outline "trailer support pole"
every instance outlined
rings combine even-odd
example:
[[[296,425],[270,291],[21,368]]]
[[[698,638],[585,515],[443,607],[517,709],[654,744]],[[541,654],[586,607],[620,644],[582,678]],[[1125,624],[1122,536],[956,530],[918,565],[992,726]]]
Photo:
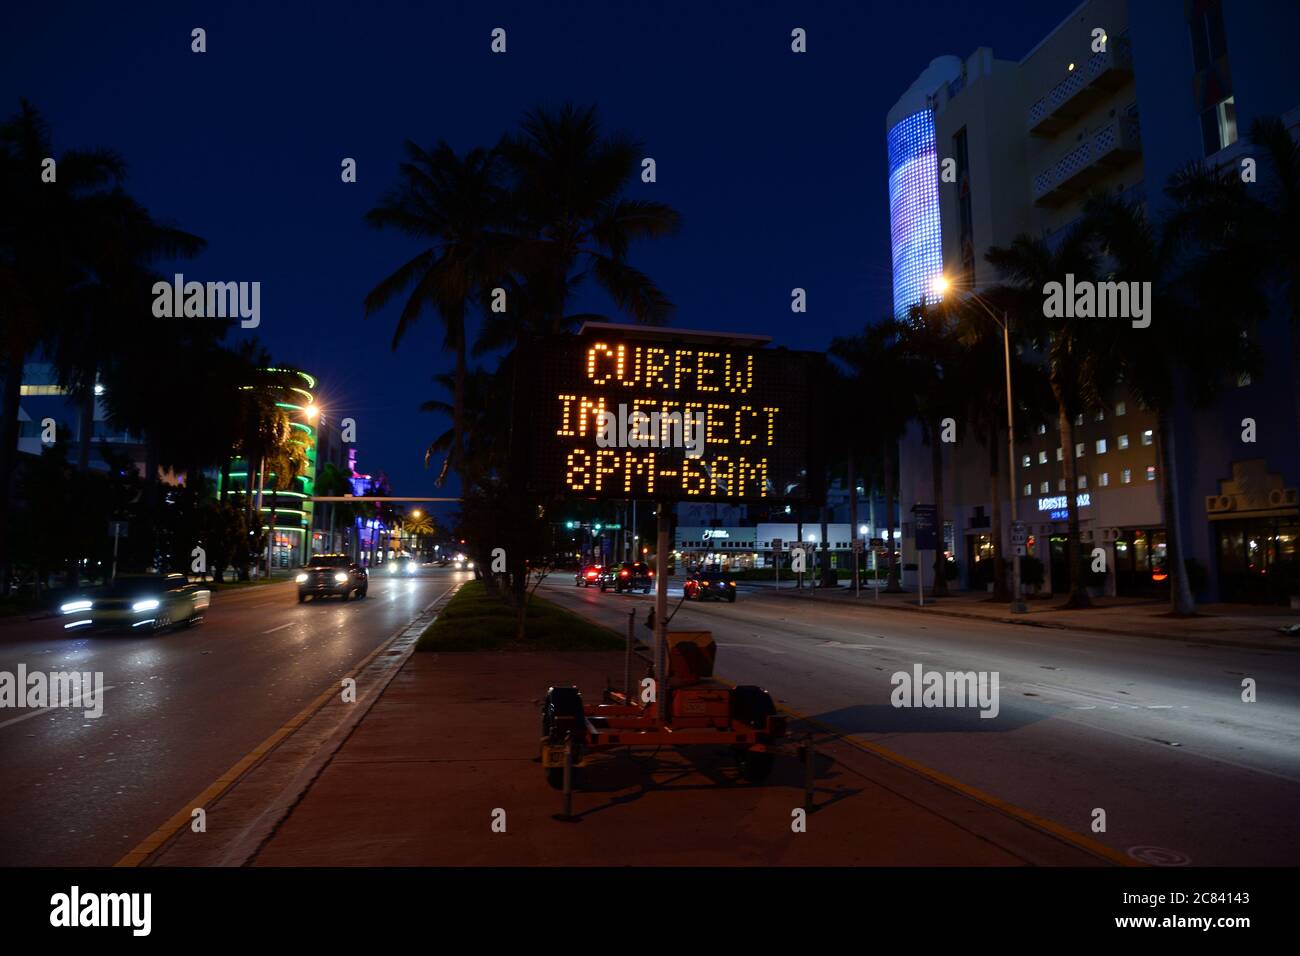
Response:
[[[656,571],[657,585],[655,599],[655,669],[657,712],[660,726],[667,725],[668,712],[668,681],[667,676],[668,664],[666,640],[667,615],[668,557],[670,534],[669,505],[659,501],[656,508],[657,523]]]

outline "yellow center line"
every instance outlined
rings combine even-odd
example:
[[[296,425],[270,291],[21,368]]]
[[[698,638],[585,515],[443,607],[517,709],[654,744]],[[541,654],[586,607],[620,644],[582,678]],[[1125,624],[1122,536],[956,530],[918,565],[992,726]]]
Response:
[[[1144,865],[1124,854],[1097,841],[1073,831],[1053,821],[1021,808],[875,743],[860,740],[787,706],[777,705],[778,709],[831,735],[856,748],[923,777],[939,785],[965,796],[1087,852],[1117,865],[1137,867]],[[735,687],[733,682],[718,677],[721,682]]]
[[[331,686],[263,741],[114,864],[114,867],[137,867],[192,820],[192,809],[205,807],[215,801],[255,764],[286,737],[298,729],[339,690]],[[409,623],[377,647],[354,667],[349,675],[354,677],[376,657],[398,639],[410,624]],[[452,589],[448,589],[428,606],[436,604]]]

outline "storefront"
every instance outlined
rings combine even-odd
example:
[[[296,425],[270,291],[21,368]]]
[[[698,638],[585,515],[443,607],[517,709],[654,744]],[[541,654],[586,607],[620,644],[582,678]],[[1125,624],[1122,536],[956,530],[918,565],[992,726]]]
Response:
[[[1207,517],[1212,527],[1220,596],[1223,601],[1270,603],[1284,603],[1300,592],[1300,557],[1297,553],[1297,542],[1300,538],[1300,510],[1297,506],[1297,489],[1284,487],[1281,475],[1269,472],[1263,458],[1233,463],[1233,478],[1220,482],[1219,494],[1206,498]]]

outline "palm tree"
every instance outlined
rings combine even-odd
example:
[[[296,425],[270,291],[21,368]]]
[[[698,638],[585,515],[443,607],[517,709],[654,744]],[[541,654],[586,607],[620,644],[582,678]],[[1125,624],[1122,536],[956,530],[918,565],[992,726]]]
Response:
[[[526,305],[517,318],[534,332],[562,333],[579,317],[565,316],[563,307],[589,276],[638,323],[663,325],[673,312],[673,304],[649,277],[632,266],[627,259],[632,241],[669,235],[679,227],[680,215],[664,202],[625,198],[624,191],[636,177],[644,147],[624,133],[603,133],[594,105],[583,109],[567,105],[555,111],[539,108],[525,114],[518,132],[504,137],[497,148],[512,178],[512,210],[522,242],[514,251],[515,274],[527,286]]]
[[[1028,341],[1045,363],[1056,410],[1062,450],[1062,476],[1066,490],[1068,521],[1067,560],[1070,592],[1065,607],[1085,608],[1092,606],[1082,578],[1076,466],[1073,429],[1075,417],[1084,411],[1084,367],[1096,351],[1095,338],[1111,334],[1102,323],[1092,319],[1048,318],[1043,315],[1043,290],[1048,282],[1061,282],[1067,274],[1073,274],[1077,281],[1094,281],[1098,271],[1091,233],[1080,224],[1071,227],[1055,247],[1025,234],[1016,237],[1009,246],[990,248],[985,257],[1008,283],[992,293],[1010,304],[1012,326],[1023,330]]]
[[[894,518],[897,499],[898,461],[898,444],[909,421],[916,415],[916,394],[905,363],[900,360],[897,326],[891,317],[873,326],[869,326],[858,336],[836,338],[831,342],[830,353],[852,369],[857,388],[865,396],[879,396],[879,401],[872,402],[871,413],[862,421],[863,448],[876,450],[884,488],[887,560],[889,578],[887,590],[894,594],[902,591],[894,545]]]
[[[68,150],[57,157],[55,182],[43,182],[44,160],[56,156],[47,124],[32,104],[23,99],[17,114],[0,125],[0,252],[0,326],[4,329],[0,355],[0,495],[9,502],[17,460],[19,399],[24,364],[34,353],[57,342],[66,329],[62,321],[89,281],[82,238],[89,219],[87,199],[118,184],[124,175],[123,162],[106,150]],[[0,509],[0,596],[9,592],[11,548],[9,525],[11,508]]]
[[[1256,235],[1266,238],[1267,261],[1278,268],[1286,284],[1286,303],[1291,322],[1293,382],[1300,382],[1300,146],[1280,119],[1268,116],[1252,123],[1250,139],[1264,150],[1269,175],[1263,179],[1264,197],[1246,210],[1237,210],[1237,215],[1248,211],[1254,215]],[[1298,426],[1300,424],[1300,388],[1293,387]]]
[[[1151,223],[1142,207],[1114,197],[1096,197],[1087,204],[1083,227],[1099,238],[1112,282],[1151,281],[1150,327],[1138,329],[1124,322],[1090,354],[1083,368],[1083,382],[1094,405],[1101,400],[1100,390],[1118,378],[1157,416],[1163,510],[1167,537],[1172,611],[1180,616],[1196,613],[1186,565],[1179,458],[1175,434],[1176,415],[1188,405],[1203,406],[1212,401],[1228,380],[1259,371],[1257,350],[1251,332],[1268,311],[1262,284],[1266,254],[1253,241],[1258,236],[1242,218],[1251,209],[1245,186],[1234,171],[1215,172],[1196,164],[1171,178],[1165,192],[1175,205],[1163,222]]]
[[[265,461],[266,476],[272,480],[271,506],[268,524],[270,538],[267,550],[267,577],[271,575],[277,511],[278,507],[278,493],[292,488],[295,481],[305,473],[310,461],[309,453],[314,444],[314,440],[309,432],[289,422],[286,416],[283,421],[288,427],[284,429],[277,428],[276,441],[267,449]]]
[[[428,151],[408,140],[405,144],[406,160],[399,168],[399,181],[364,218],[374,228],[393,228],[428,245],[370,290],[364,301],[366,316],[379,311],[400,294],[406,296],[392,339],[393,350],[427,307],[438,314],[444,326],[444,345],[455,352],[453,421],[454,437],[436,483],[441,486],[449,469],[460,470],[465,409],[464,385],[467,372],[467,314],[475,302],[488,299],[491,289],[503,284],[513,243],[503,228],[508,224],[506,195],[500,183],[497,155],[478,147],[461,156],[443,141]]]

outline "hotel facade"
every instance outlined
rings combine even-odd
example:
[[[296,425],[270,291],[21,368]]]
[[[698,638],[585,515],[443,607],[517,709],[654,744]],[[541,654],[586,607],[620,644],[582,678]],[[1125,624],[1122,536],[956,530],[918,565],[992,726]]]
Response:
[[[1300,85],[1295,80],[1290,48],[1300,31],[1300,6],[1192,0],[1087,0],[1019,61],[998,59],[990,48],[934,59],[886,116],[895,312],[900,315],[932,290],[940,274],[977,293],[1000,281],[984,254],[1024,233],[1054,245],[1080,216],[1087,195],[1103,191],[1144,203],[1153,219],[1165,211],[1164,183],[1192,160],[1237,165],[1252,152],[1247,133],[1256,117],[1279,116],[1300,137]],[[1279,601],[1293,591],[1300,554],[1300,448],[1290,326],[1280,295],[1272,315],[1255,331],[1267,365],[1260,375],[1234,383],[1210,409],[1182,408],[1174,423],[1181,478],[1185,554],[1196,567],[1190,581],[1204,601]],[[1106,406],[1076,418],[1073,448],[1063,448],[1057,427],[1041,424],[1014,452],[1018,514],[1029,530],[1028,553],[1043,563],[1044,589],[1061,593],[1067,588],[1065,496],[1078,495],[1082,548],[1105,550],[1106,580],[1096,588],[1110,594],[1159,593],[1169,587],[1156,419],[1117,384]],[[983,587],[981,564],[992,556],[990,450],[959,435],[958,443],[944,446],[945,547],[956,562],[961,585]],[[900,486],[905,584],[916,585],[911,506],[933,502],[930,450],[914,426],[900,442]],[[1067,453],[1076,459],[1078,487],[1064,488],[1060,462]],[[1003,542],[1010,541],[1006,473],[1000,475]],[[1243,441],[1245,419],[1254,421],[1254,441]]]

